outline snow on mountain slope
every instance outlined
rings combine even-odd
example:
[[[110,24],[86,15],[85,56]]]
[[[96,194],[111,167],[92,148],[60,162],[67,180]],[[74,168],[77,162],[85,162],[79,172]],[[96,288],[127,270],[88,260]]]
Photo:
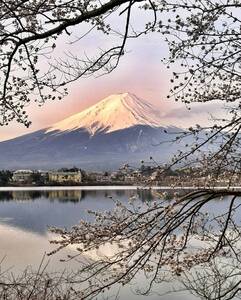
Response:
[[[148,102],[139,98],[133,94],[129,93],[124,93],[120,94],[115,94],[110,96],[81,112],[71,116],[47,128],[46,133],[55,132],[55,131],[60,132],[73,131],[83,127],[92,135],[99,131],[104,131],[107,133],[137,125],[147,125],[153,127],[167,127],[162,122],[162,115],[159,109]]]

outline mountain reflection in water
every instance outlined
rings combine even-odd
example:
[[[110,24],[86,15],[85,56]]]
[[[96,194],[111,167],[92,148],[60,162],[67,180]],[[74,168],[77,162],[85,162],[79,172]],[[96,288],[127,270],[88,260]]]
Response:
[[[156,198],[155,192],[148,190],[70,190],[53,190],[44,191],[16,191],[0,192],[0,259],[6,256],[2,268],[7,269],[13,267],[10,271],[21,272],[26,266],[31,266],[36,270],[44,254],[53,250],[56,246],[49,243],[49,240],[53,239],[53,235],[48,232],[48,226],[66,227],[70,227],[78,223],[80,219],[90,219],[87,210],[111,210],[115,205],[113,199],[119,200],[127,203],[128,199],[133,197],[140,201],[146,200],[150,201]],[[127,286],[120,291],[119,298],[121,300],[127,299],[136,300],[144,299],[153,300],[163,299],[167,300],[192,300],[194,297],[185,292],[165,295],[162,299],[158,294],[169,290],[169,285],[161,285],[161,290],[147,297],[137,295],[133,293],[134,285],[131,289]],[[67,264],[59,262],[61,258],[65,257],[73,251],[72,247],[67,247],[66,249],[52,256],[48,268],[55,271],[62,270],[76,270],[78,266],[75,261],[71,261]],[[143,286],[145,283],[145,278],[138,278],[137,283]],[[113,287],[113,293],[117,291]]]

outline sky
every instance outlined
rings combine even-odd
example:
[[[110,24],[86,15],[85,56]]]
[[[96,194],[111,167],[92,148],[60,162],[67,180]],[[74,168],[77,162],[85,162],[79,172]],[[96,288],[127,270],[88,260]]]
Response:
[[[168,51],[167,46],[159,34],[153,33],[129,41],[126,48],[127,52],[122,58],[118,67],[112,73],[102,76],[97,77],[81,78],[68,86],[69,94],[62,100],[58,101],[48,102],[40,107],[35,103],[26,108],[32,123],[31,128],[26,128],[21,124],[14,122],[7,126],[0,128],[0,141],[6,140],[44,128],[71,115],[79,112],[112,94],[126,92],[131,92],[159,107],[164,117],[173,125],[184,127],[188,127],[195,123],[203,123],[208,122],[209,114],[216,111],[218,106],[211,104],[203,105],[197,105],[190,111],[182,104],[177,104],[172,100],[168,100],[167,97],[170,87],[171,72],[166,68],[160,60],[167,55]],[[113,37],[110,38],[97,32],[87,36],[87,38],[77,43],[70,44],[71,40],[67,40],[63,39],[57,42],[56,55],[60,57],[64,57],[64,52],[71,51],[80,57],[87,53],[95,54],[99,47],[108,47],[113,41]],[[136,20],[136,27],[144,25],[142,17],[137,15]],[[115,19],[113,24],[119,29],[119,25]],[[46,60],[41,67],[46,68]],[[75,37],[74,30],[71,39]]]

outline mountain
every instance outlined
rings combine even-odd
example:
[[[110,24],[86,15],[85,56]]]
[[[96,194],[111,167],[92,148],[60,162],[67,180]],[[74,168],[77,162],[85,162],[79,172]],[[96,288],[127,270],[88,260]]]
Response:
[[[71,166],[75,165],[87,169],[99,170],[102,169],[112,169],[118,167],[124,163],[137,164],[142,160],[147,160],[151,156],[163,162],[167,160],[175,149],[171,149],[169,144],[164,143],[160,144],[162,141],[170,139],[164,131],[168,131],[173,133],[181,130],[163,122],[161,111],[148,102],[130,93],[124,93],[110,96],[83,111],[41,130],[6,141],[0,143],[0,168],[36,168],[47,169]]]
[[[84,128],[92,135],[94,135],[99,132],[109,133],[118,130],[126,129],[127,128],[138,125],[146,125],[152,127],[158,127],[163,126],[160,110],[154,107],[149,103],[139,98],[133,94],[127,93],[119,94],[112,95],[83,111],[59,122],[47,129],[46,133],[55,132],[61,132],[72,131]]]

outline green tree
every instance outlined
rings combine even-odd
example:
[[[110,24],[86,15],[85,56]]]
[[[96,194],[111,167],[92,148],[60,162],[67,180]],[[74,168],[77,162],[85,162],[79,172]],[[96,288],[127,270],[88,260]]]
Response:
[[[5,170],[1,170],[0,173],[0,184],[1,186],[5,186],[9,184],[11,181],[13,173],[11,171]]]

